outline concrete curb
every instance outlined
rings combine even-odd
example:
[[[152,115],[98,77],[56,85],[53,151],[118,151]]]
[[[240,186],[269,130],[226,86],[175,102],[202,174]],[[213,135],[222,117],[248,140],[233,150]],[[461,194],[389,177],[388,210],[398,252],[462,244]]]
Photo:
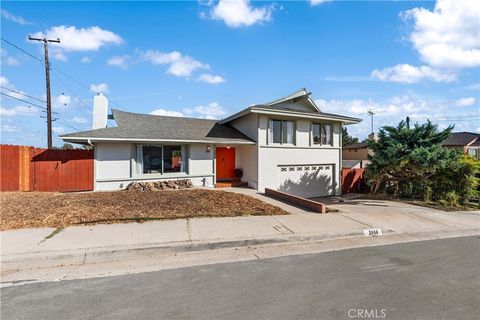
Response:
[[[21,270],[71,266],[126,260],[134,258],[157,256],[179,253],[209,251],[213,250],[269,246],[340,240],[347,239],[364,238],[363,233],[353,233],[349,234],[321,234],[287,235],[279,237],[252,239],[235,239],[230,241],[192,242],[182,242],[120,247],[106,247],[32,253],[1,256],[1,268],[3,273]],[[480,228],[472,228],[468,229],[450,229],[412,233],[395,233],[387,230],[381,238],[404,236],[410,236],[423,240],[464,236],[480,235]]]

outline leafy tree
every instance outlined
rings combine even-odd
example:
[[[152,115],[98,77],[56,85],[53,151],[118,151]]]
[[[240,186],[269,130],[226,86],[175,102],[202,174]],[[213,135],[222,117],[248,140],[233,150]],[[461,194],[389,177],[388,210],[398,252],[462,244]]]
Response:
[[[344,146],[359,142],[359,138],[355,137],[350,136],[345,126],[343,126],[342,129],[342,146]]]
[[[63,150],[70,150],[74,149],[73,145],[69,143],[64,143],[62,147]]]
[[[373,187],[372,191],[375,193],[384,188],[394,189],[394,193],[399,196],[411,196],[419,191],[414,188],[426,189],[421,184],[433,177],[438,171],[447,168],[457,161],[461,154],[458,150],[443,148],[441,144],[452,133],[453,125],[442,131],[438,131],[438,126],[428,121],[424,124],[415,124],[411,129],[408,118],[403,120],[396,126],[385,126],[380,129],[377,141],[368,140],[367,145],[374,153],[368,157],[371,162],[367,168],[366,173],[367,178]]]

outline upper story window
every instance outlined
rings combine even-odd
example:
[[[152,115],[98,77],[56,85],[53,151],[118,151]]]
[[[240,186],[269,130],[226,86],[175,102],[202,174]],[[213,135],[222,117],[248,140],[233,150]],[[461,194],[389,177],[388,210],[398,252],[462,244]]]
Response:
[[[288,144],[294,144],[294,140],[295,130],[293,121],[281,120],[270,120],[270,128],[269,143]]]
[[[137,174],[157,174],[181,172],[185,172],[184,152],[182,146],[169,146],[147,145],[137,145],[137,155],[136,159],[137,165]]]
[[[313,144],[318,145],[332,145],[332,127],[330,124],[326,124],[312,123],[312,136]]]

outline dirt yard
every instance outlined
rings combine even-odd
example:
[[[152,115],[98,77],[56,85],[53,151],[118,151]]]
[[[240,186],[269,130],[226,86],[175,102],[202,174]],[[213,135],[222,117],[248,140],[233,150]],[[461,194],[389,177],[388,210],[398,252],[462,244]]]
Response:
[[[156,219],[167,219],[193,217],[226,217],[250,215],[283,215],[288,213],[281,209],[246,195],[215,190],[206,190],[193,189],[189,190],[135,191],[98,192],[80,193],[12,192],[0,192],[1,202],[1,230],[35,227],[61,227],[73,225],[95,223],[112,223],[142,221]]]

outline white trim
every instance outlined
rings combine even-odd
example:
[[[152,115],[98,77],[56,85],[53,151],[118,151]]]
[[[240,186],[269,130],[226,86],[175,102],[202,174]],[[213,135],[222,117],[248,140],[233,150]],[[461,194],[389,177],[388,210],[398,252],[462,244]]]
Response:
[[[157,180],[165,180],[176,179],[189,178],[210,177],[214,176],[213,174],[209,173],[207,174],[183,175],[171,176],[166,176],[164,175],[160,177],[143,177],[125,178],[121,178],[99,179],[94,180],[101,183],[106,182],[128,181],[136,181]]]
[[[352,123],[350,124],[359,123],[363,120],[360,119],[352,118],[346,118],[342,116],[334,117],[336,116],[326,116],[323,114],[317,114],[305,113],[293,111],[275,110],[259,108],[252,107],[250,112],[254,113],[272,115],[282,116],[288,115],[297,118],[313,119],[317,119],[335,121],[339,121],[345,123]]]
[[[289,144],[288,145],[286,144],[281,145],[279,144],[276,144],[272,145],[263,145],[259,147],[262,148],[275,148],[294,149],[318,149],[337,150],[341,150],[341,148],[328,145],[302,146],[297,146]]]
[[[246,141],[226,140],[222,141],[200,140],[186,140],[164,139],[153,139],[119,138],[104,138],[82,137],[60,137],[63,141],[76,140],[83,140],[85,141],[90,140],[94,142],[112,141],[127,142],[155,142],[160,143],[164,142],[173,143],[204,143],[209,144],[207,143],[213,144],[211,143],[230,145],[241,144],[253,145],[257,143],[252,141],[250,142]]]

